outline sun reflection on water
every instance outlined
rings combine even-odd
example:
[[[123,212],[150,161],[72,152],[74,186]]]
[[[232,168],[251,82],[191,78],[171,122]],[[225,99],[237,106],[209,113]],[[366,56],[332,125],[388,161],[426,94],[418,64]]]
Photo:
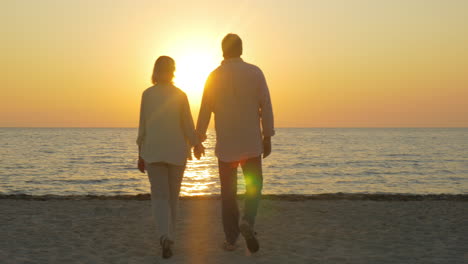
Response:
[[[184,196],[188,196],[209,195],[217,194],[216,190],[219,185],[217,166],[217,160],[214,154],[214,133],[208,133],[207,139],[204,143],[206,155],[199,160],[195,159],[188,161],[184,175],[184,177],[181,188],[180,195]]]
[[[213,193],[211,186],[217,183],[214,181],[210,181],[211,176],[210,175],[208,169],[200,171],[186,171],[182,185],[180,194],[184,196],[209,195]]]

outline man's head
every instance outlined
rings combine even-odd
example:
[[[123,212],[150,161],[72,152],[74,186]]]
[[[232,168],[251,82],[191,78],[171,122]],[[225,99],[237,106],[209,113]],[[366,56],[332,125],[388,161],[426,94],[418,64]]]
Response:
[[[222,41],[222,46],[223,56],[225,59],[232,58],[236,58],[241,56],[243,50],[242,45],[242,41],[240,37],[238,35],[230,33],[226,35]]]

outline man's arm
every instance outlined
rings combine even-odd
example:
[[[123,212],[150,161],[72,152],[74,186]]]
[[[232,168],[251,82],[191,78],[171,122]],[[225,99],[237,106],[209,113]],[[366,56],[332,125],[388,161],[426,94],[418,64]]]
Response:
[[[263,155],[263,159],[269,156],[271,152],[271,137],[275,135],[273,113],[271,100],[269,91],[267,83],[263,73],[259,70],[259,109],[261,121],[263,138],[263,149],[264,147]]]
[[[202,100],[198,117],[196,129],[197,133],[200,138],[202,142],[206,140],[207,136],[206,137],[206,132],[211,118],[212,108],[212,95],[210,94],[212,90],[211,88],[212,84],[212,79],[210,74],[205,84]]]

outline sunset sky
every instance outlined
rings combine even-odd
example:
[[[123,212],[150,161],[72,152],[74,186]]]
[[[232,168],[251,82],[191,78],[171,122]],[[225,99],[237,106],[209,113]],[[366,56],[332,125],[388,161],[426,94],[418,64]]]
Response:
[[[271,93],[277,127],[468,127],[468,1],[406,0],[335,0],[325,1],[303,0],[253,0],[249,1],[203,0],[193,1],[123,0],[0,0],[1,60],[0,127],[137,127],[141,92],[151,85],[150,78],[155,59],[162,54],[175,58],[177,69],[175,82],[189,97],[195,120],[197,115],[204,82],[207,76],[222,61],[221,40],[228,32],[237,33],[244,41],[243,59],[258,66],[264,71]]]

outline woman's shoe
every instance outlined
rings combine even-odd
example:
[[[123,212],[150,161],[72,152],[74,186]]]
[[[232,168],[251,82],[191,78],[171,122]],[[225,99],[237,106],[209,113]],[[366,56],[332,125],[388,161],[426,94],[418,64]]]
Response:
[[[232,251],[236,250],[238,246],[236,244],[232,244],[226,241],[225,240],[222,246],[222,248],[226,251]]]
[[[173,243],[174,242],[170,240],[164,236],[163,235],[160,239],[160,243],[162,250],[162,256],[164,259],[168,259],[169,258],[173,255],[171,247]]]

